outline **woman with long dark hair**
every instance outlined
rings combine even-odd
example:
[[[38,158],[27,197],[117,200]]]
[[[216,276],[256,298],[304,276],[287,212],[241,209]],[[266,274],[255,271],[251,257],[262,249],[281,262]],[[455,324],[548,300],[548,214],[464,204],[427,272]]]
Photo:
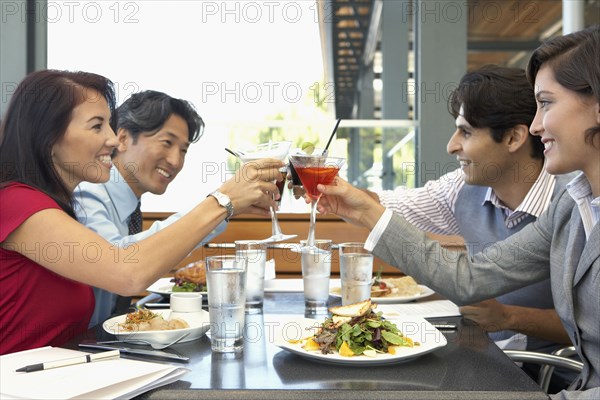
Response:
[[[83,181],[99,183],[108,181],[111,164],[111,154],[118,142],[109,122],[114,118],[115,99],[112,81],[92,73],[45,70],[30,74],[20,83],[11,100],[0,133],[0,354],[49,345],[57,346],[86,330],[94,307],[94,298],[90,284],[125,296],[137,294],[168,272],[223,220],[234,214],[260,210],[266,215],[272,201],[270,193],[277,193],[276,185],[272,182],[280,177],[278,170],[284,163],[271,158],[244,165],[237,174],[220,187],[218,191],[230,199],[230,204],[222,204],[213,197],[206,198],[184,217],[151,237],[125,248],[116,247],[77,221],[73,209],[73,189]]]

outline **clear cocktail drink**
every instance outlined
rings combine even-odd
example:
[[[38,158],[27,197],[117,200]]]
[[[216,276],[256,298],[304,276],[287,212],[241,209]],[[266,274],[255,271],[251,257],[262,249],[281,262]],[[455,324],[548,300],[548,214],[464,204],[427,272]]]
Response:
[[[288,154],[292,142],[272,142],[260,144],[253,147],[245,149],[238,153],[238,157],[245,163],[265,158],[273,158],[284,161]],[[268,242],[274,242],[287,240],[298,236],[294,234],[283,234],[279,225],[276,212],[273,207],[270,207],[270,211],[272,222],[272,235],[263,241]],[[282,194],[285,183],[286,169],[282,170],[283,182],[276,181],[279,192]]]

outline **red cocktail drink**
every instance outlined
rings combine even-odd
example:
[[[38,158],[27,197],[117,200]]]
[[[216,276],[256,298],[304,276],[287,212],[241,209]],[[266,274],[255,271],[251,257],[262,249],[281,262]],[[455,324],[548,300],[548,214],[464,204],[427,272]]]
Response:
[[[343,158],[329,157],[322,152],[318,152],[314,155],[298,154],[290,156],[290,159],[299,176],[305,190],[311,200],[311,210],[309,230],[307,242],[307,246],[314,247],[315,243],[316,207],[321,194],[317,189],[317,184],[331,185],[345,161]]]
[[[308,195],[312,200],[316,200],[320,197],[320,193],[317,189],[317,185],[320,184],[328,185],[332,183],[340,168],[336,166],[308,167],[302,167],[296,166],[296,170]]]

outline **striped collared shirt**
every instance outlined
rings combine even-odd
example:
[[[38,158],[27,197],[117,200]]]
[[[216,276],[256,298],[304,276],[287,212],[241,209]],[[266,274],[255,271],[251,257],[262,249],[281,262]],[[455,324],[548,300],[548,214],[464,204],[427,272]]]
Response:
[[[454,235],[461,234],[454,213],[455,205],[458,194],[465,183],[462,170],[458,169],[444,175],[435,181],[427,181],[423,187],[413,188],[399,187],[392,191],[382,191],[377,193],[381,204],[386,208],[402,215],[409,223],[422,230],[439,234]]]
[[[511,210],[502,203],[491,188],[488,189],[487,193],[482,205],[489,202],[497,208],[501,208],[504,214],[506,227],[510,229],[517,225],[525,218],[529,215],[531,215],[537,218],[547,209],[551,201],[553,192],[555,185],[555,177],[547,173],[544,165],[542,171],[523,200],[515,210]]]
[[[589,238],[593,228],[600,220],[600,197],[593,198],[591,186],[585,175],[582,173],[567,184],[567,191],[577,204],[582,220],[584,227],[586,238]]]
[[[398,188],[393,191],[383,191],[377,193],[382,205],[401,215],[411,224],[422,230],[439,234],[454,235],[459,235],[460,231],[454,214],[456,201],[459,193],[465,183],[462,170],[457,169],[434,181],[429,181],[421,188],[410,189],[403,187]],[[482,204],[489,202],[496,207],[502,209],[505,215],[505,223],[508,228],[512,228],[530,214],[537,218],[550,204],[555,184],[555,177],[547,173],[544,168],[519,206],[514,211],[503,205],[494,192],[490,187]]]

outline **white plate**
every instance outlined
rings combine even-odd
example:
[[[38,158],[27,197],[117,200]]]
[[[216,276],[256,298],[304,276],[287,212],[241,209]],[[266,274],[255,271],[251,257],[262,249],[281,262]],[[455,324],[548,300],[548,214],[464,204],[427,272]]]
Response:
[[[174,282],[170,282],[172,278],[161,278],[146,289],[148,292],[158,294],[167,297],[172,293],[173,293],[172,288],[174,286]],[[276,280],[265,275],[265,292],[269,292],[268,287],[272,281]],[[206,296],[207,294],[206,290],[201,292],[197,292]],[[302,287],[300,285],[300,292],[302,292]],[[300,284],[302,285],[302,280],[300,278]],[[274,276],[274,273],[269,275],[270,276]],[[270,290],[273,291],[279,291],[277,290]],[[278,281],[284,281],[283,279]],[[289,289],[285,291],[290,291]]]
[[[371,366],[391,364],[406,362],[445,346],[448,342],[442,333],[425,320],[419,317],[411,317],[407,316],[389,320],[396,324],[401,332],[421,345],[410,347],[399,347],[397,354],[379,354],[375,357],[368,357],[363,355],[348,357],[341,356],[337,352],[333,354],[323,354],[319,351],[308,351],[302,348],[302,343],[291,343],[287,340],[296,340],[310,336],[311,332],[315,332],[311,328],[317,329],[324,320],[318,320],[302,318],[291,319],[279,324],[280,328],[276,330],[275,345],[285,350],[305,358],[319,362],[352,366]]]
[[[186,321],[190,326],[189,328],[181,329],[154,331],[140,331],[136,332],[126,331],[118,325],[125,322],[126,314],[109,319],[103,323],[103,329],[107,332],[116,336],[118,340],[144,340],[154,344],[166,344],[171,342],[186,333],[190,333],[180,342],[188,342],[198,339],[210,329],[209,313],[204,310],[200,312],[190,313],[177,313],[177,317]],[[154,312],[163,316],[166,320],[170,319],[171,310],[159,310]]]
[[[436,293],[431,289],[426,286],[422,285],[418,285],[422,291],[420,294],[409,296],[392,296],[372,297],[371,300],[378,304],[397,304],[404,303],[416,300],[430,296]],[[330,295],[334,297],[341,298],[341,288],[339,286],[332,289],[340,290],[340,293],[330,291]]]
[[[168,297],[172,292],[173,294],[172,287],[174,286],[174,282],[170,282],[172,278],[161,278],[146,289],[149,292],[154,293]],[[204,292],[197,292],[205,295],[208,293],[205,290]]]

